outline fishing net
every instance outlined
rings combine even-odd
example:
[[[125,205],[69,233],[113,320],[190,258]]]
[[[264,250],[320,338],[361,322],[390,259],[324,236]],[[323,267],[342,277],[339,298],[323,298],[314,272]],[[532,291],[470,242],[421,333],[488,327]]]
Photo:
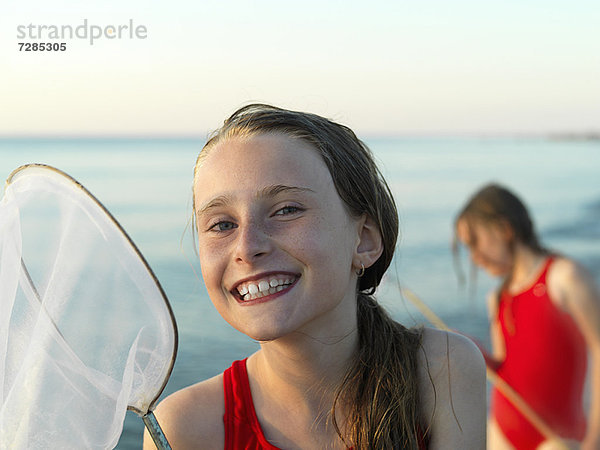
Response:
[[[173,315],[163,290],[143,257],[114,218],[88,191],[67,175],[48,166],[28,165],[15,170],[8,179],[0,210],[0,448],[75,448],[102,449],[115,447],[121,434],[127,408],[142,416],[152,410],[170,375],[176,354],[177,334]]]

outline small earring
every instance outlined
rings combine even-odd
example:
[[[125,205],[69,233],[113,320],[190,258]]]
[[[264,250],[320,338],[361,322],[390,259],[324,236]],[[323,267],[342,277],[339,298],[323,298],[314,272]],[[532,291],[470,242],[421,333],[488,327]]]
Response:
[[[365,272],[365,268],[362,262],[360,263],[361,267],[356,273],[359,278],[363,276]]]

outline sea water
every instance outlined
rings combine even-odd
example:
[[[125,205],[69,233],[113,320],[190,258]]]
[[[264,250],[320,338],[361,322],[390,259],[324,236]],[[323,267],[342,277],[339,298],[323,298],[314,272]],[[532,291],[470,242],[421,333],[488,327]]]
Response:
[[[394,194],[399,208],[401,237],[395,259],[379,291],[379,299],[398,320],[409,326],[427,322],[399,290],[406,287],[415,293],[450,326],[488,343],[485,297],[497,282],[480,272],[464,287],[458,283],[451,250],[453,218],[468,196],[485,183],[492,181],[503,183],[518,193],[526,202],[545,245],[577,259],[600,281],[600,142],[535,138],[367,138],[366,142],[373,151]],[[231,328],[213,308],[203,286],[190,228],[192,172],[196,156],[203,144],[202,139],[0,139],[0,177],[6,178],[12,170],[25,163],[45,163],[61,169],[79,181],[107,207],[125,229],[144,255],[160,281],[171,303],[178,323],[180,346],[174,370],[163,395],[222,372],[233,360],[245,357],[258,348],[258,344]],[[118,449],[141,449],[142,422],[135,414],[128,412]],[[460,266],[468,274],[471,267],[463,251]]]

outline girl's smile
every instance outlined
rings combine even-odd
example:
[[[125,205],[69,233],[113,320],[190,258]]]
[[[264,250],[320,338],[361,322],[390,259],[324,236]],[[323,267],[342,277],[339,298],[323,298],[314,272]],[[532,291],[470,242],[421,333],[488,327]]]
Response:
[[[248,304],[249,302],[266,301],[274,298],[280,294],[286,292],[293,287],[300,277],[300,274],[282,273],[274,273],[270,274],[262,274],[252,279],[239,282],[232,291],[233,295],[237,296],[239,301]]]

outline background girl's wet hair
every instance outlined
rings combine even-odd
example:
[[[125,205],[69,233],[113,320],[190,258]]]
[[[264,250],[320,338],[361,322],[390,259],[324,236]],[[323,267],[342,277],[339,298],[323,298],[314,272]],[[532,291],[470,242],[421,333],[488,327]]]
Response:
[[[507,188],[497,183],[489,183],[473,194],[456,217],[454,224],[454,236],[452,248],[454,256],[454,267],[460,283],[464,284],[466,279],[460,264],[457,230],[458,221],[465,221],[470,231],[475,221],[490,226],[508,226],[512,234],[511,240],[508,242],[509,248],[512,251],[516,242],[525,245],[534,251],[544,254],[550,253],[539,241],[533,222],[526,206],[516,195]],[[476,279],[476,265],[471,261],[471,282]],[[473,296],[475,292],[473,284],[470,295]],[[506,276],[502,286],[504,287],[508,280]]]
[[[466,220],[468,224],[478,221],[490,225],[508,225],[513,235],[513,239],[525,245],[533,250],[545,253],[546,251],[541,245],[538,239],[533,222],[525,205],[513,192],[500,184],[490,183],[479,190],[471,197],[456,218],[455,224],[462,220]]]
[[[398,214],[392,194],[377,166],[370,150],[349,128],[314,114],[287,110],[264,104],[253,104],[241,108],[225,121],[223,126],[210,137],[197,159],[196,169],[201,165],[204,158],[218,144],[232,138],[244,138],[261,134],[278,133],[307,142],[320,153],[331,175],[335,187],[349,214],[357,218],[367,214],[376,224],[382,236],[383,253],[358,279],[357,292],[358,350],[338,389],[330,416],[339,435],[346,443],[357,448],[418,448],[418,418],[417,353],[421,340],[421,330],[409,330],[393,320],[375,300],[373,295],[393,257],[398,235]],[[335,421],[337,404],[342,404],[348,415],[341,427]]]

